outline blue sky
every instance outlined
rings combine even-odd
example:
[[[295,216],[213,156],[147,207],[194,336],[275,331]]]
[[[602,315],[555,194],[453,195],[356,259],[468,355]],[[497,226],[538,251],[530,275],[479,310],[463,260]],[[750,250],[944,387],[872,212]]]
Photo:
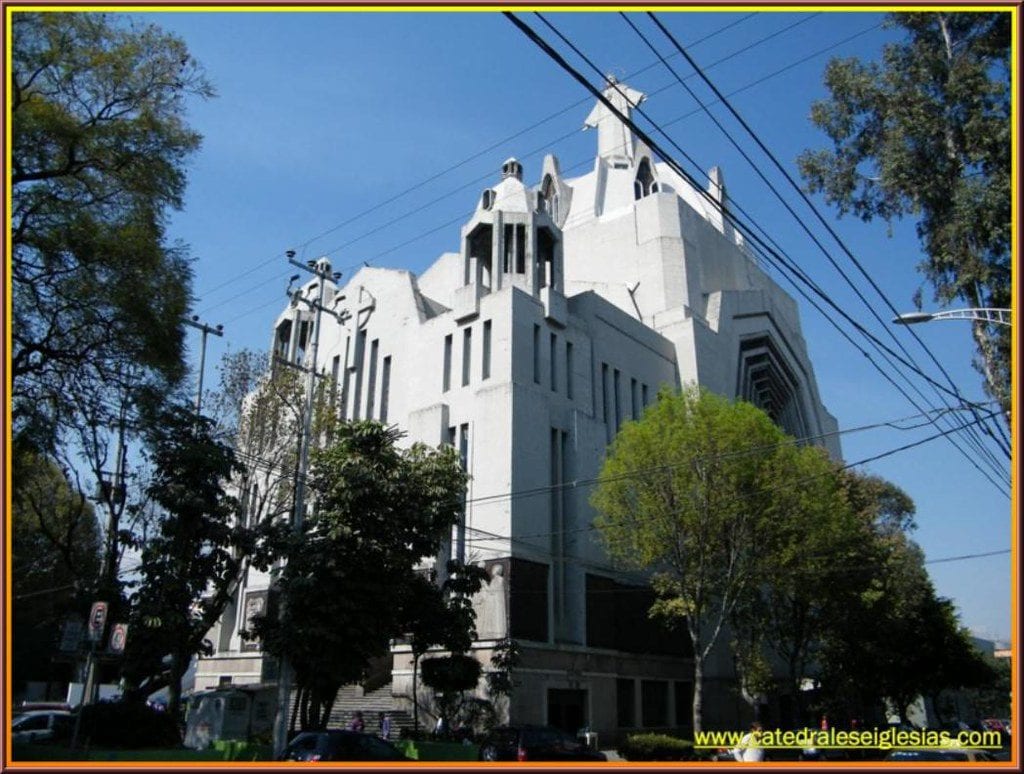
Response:
[[[195,259],[196,312],[205,323],[225,325],[225,337],[208,339],[206,384],[216,383],[215,364],[226,350],[266,349],[291,271],[283,252],[291,248],[307,259],[326,254],[348,276],[363,262],[420,272],[444,251],[457,251],[459,227],[473,209],[480,191],[497,180],[501,162],[511,155],[523,161],[526,181],[537,182],[544,153],[556,153],[567,176],[580,174],[592,165],[597,135],[580,130],[592,103],[588,95],[499,13],[181,12],[144,15],[184,39],[219,91],[218,99],[189,104],[189,121],[206,139],[192,161],[185,208],[171,219],[170,236],[191,244]],[[794,177],[799,151],[826,144],[808,121],[810,103],[824,94],[820,76],[830,55],[875,58],[897,32],[880,28],[882,16],[872,12],[744,13],[664,13],[659,15]],[[830,240],[826,246],[868,298],[885,325],[879,324],[710,120],[617,13],[564,13],[545,16],[599,66],[650,96],[643,107],[703,169],[721,165],[731,198],[767,229],[786,252],[847,311],[893,348],[893,332],[934,379],[945,380],[906,330],[889,327],[890,312]],[[871,462],[865,469],[900,485],[917,503],[917,532],[939,593],[955,599],[963,622],[982,636],[1006,638],[1011,631],[1010,554],[939,562],[948,558],[1008,550],[1012,539],[1009,489],[992,484],[970,463],[979,453],[941,439]],[[890,421],[894,426],[842,435],[843,456],[850,462],[872,457],[935,434],[934,426],[911,429],[919,420],[896,421],[919,412],[816,311],[798,298],[822,399],[844,430]],[[892,224],[839,220],[818,201],[820,209],[899,311],[912,310],[911,296],[922,282],[914,267],[922,257],[912,223]],[[946,321],[915,327],[966,399],[984,402],[967,323]],[[791,202],[797,199],[723,108],[712,109]],[[641,13],[630,16],[665,56],[672,49]],[[929,408],[948,405],[949,400],[918,381]],[[553,43],[555,35],[530,13],[521,17]],[[713,98],[693,77],[687,81],[706,103]],[[692,72],[678,55],[670,60],[682,75]],[[808,223],[815,223],[802,203],[793,205]],[[592,83],[595,73],[573,58]],[[192,350],[198,348],[199,332],[190,331]],[[926,287],[924,308],[936,308]]]

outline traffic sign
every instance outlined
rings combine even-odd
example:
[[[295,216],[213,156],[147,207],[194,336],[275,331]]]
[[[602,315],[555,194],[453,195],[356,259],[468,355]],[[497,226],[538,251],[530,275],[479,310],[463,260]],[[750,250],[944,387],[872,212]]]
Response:
[[[88,633],[90,641],[97,642],[101,640],[105,625],[107,616],[108,606],[106,602],[97,601],[92,605],[89,618],[89,624]]]
[[[125,648],[128,628],[127,624],[121,623],[116,623],[112,628],[109,641],[109,650],[114,653],[123,653]]]

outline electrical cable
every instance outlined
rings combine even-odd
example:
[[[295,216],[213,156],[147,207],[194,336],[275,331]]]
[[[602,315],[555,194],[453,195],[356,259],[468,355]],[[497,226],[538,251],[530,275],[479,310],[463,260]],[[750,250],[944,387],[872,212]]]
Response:
[[[506,17],[568,73],[589,91],[625,124],[631,128],[635,134],[663,159],[674,170],[691,184],[696,192],[706,197],[710,196],[698,186],[690,175],[684,170],[652,139],[632,121],[612,105],[603,94],[594,87],[526,24],[510,13],[505,12]],[[824,298],[862,334],[876,345],[895,355],[893,352],[825,295]],[[992,481],[990,477],[982,471],[977,461],[960,448],[955,439],[950,442],[964,455],[968,462]],[[756,235],[752,234],[732,213],[724,212],[736,226],[747,233],[756,240]],[[928,375],[921,373],[922,377],[937,385]],[[948,388],[941,384],[940,388],[949,393]],[[761,247],[771,252],[768,247]],[[775,256],[781,260],[781,256]]]
[[[448,174],[551,121],[586,104],[588,100],[583,98],[512,134],[429,176],[423,180],[339,223],[298,244],[298,248],[304,251],[315,241],[336,231],[416,191]],[[699,45],[757,15],[757,11],[739,18],[688,44],[691,48]],[[282,251],[256,265],[243,274],[252,272],[269,265],[285,257],[285,253]],[[211,294],[222,288],[234,285],[238,278],[237,274],[231,279],[207,289],[203,295]],[[713,63],[711,67],[740,54],[761,43],[764,39]],[[658,62],[652,62],[625,77],[633,77],[657,66]],[[205,317],[205,311],[200,313]]]
[[[677,81],[684,87],[697,104],[703,108],[730,142],[735,147],[808,235],[823,252],[832,264],[864,303],[880,323],[885,324],[845,273],[839,267],[824,247],[811,232],[804,222],[789,205],[760,169],[731,136],[696,96],[680,77],[628,18],[622,14],[628,23],[647,44],[652,51],[675,76]],[[604,77],[602,71],[584,54],[540,13],[535,11],[536,16],[543,22],[567,45],[595,71],[599,77]],[[665,137],[673,147],[698,169],[702,169],[699,165],[637,104],[636,111],[651,123],[657,131]],[[982,443],[973,431],[965,441],[974,447],[976,452],[983,457],[987,457],[988,463],[998,470],[998,465],[991,453]],[[927,379],[935,386],[935,381],[928,378],[888,327],[886,325],[885,329],[907,356],[912,358],[910,362],[900,358],[905,365]],[[853,323],[853,318],[843,312],[831,299],[827,299],[831,305],[843,314],[846,319]],[[617,84],[611,84],[624,99],[628,100]],[[963,403],[963,399],[953,384],[953,394]],[[687,181],[696,188],[696,183],[691,177],[687,176]],[[725,98],[720,93],[715,91],[721,101],[725,102]],[[866,330],[857,323],[856,327],[866,334]],[[881,344],[872,334],[871,341]],[[885,347],[885,351],[895,355],[890,348]],[[928,401],[921,392],[917,390],[923,400]],[[915,385],[907,379],[913,389],[917,389]],[[665,158],[664,153],[658,148],[659,153]],[[753,220],[750,216],[744,213],[748,220]],[[912,399],[911,404],[920,408]],[[710,199],[709,194],[704,194],[706,199]],[[906,398],[906,392],[900,391]],[[685,51],[681,52],[685,57]],[[955,445],[956,441],[950,441]],[[819,288],[818,293],[822,294]]]
[[[801,198],[817,219],[882,300],[893,315],[900,315],[893,303],[811,200],[773,153],[700,67],[693,58],[653,13],[647,11],[647,14],[705,83],[711,88],[720,104],[724,105],[741,125]],[[830,254],[819,244],[824,254],[866,305],[886,331],[892,335],[893,340],[899,344],[898,338],[862,296],[850,279],[838,267]],[[932,351],[920,338],[914,330],[910,329],[910,333],[936,366],[956,392],[956,387],[952,378]],[[710,111],[696,96],[668,63],[662,58],[663,65],[669,69],[709,116],[713,117]],[[622,16],[659,57],[661,56],[623,12]],[[1008,459],[1011,453],[1004,434],[1001,446]],[[782,202],[782,196],[769,184],[768,185]],[[900,344],[900,348],[910,357],[909,352]],[[718,126],[725,132],[724,127]],[[993,436],[993,440],[1000,441]],[[798,218],[799,223],[804,223]]]

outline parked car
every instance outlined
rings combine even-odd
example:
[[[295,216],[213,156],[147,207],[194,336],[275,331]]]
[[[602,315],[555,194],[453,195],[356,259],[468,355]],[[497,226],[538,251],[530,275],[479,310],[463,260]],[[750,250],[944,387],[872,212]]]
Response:
[[[351,731],[334,729],[332,730],[304,732],[297,735],[287,746],[278,759],[287,761],[392,761],[411,760],[393,745],[377,736]]]
[[[517,726],[504,726],[493,729],[480,744],[479,761],[607,761],[605,754],[589,748],[561,730],[546,726],[519,725]]]
[[[883,760],[887,762],[932,762],[949,761],[972,762],[992,762],[998,760],[992,754],[984,750],[969,748],[936,748],[934,749],[918,749],[892,750]]]
[[[982,729],[998,731],[1007,734],[1011,734],[1011,723],[1010,719],[987,718],[981,721]]]
[[[56,740],[69,736],[73,717],[69,711],[63,710],[30,710],[15,714],[12,723],[12,743],[30,743]]]

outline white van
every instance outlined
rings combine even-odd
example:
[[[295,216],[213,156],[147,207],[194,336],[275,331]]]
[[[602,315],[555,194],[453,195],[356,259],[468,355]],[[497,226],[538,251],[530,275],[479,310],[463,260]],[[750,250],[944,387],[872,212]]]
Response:
[[[257,735],[272,729],[276,707],[276,686],[253,685],[249,686],[227,686],[194,694],[189,698],[184,746],[194,749],[206,749],[219,740],[248,740]]]

